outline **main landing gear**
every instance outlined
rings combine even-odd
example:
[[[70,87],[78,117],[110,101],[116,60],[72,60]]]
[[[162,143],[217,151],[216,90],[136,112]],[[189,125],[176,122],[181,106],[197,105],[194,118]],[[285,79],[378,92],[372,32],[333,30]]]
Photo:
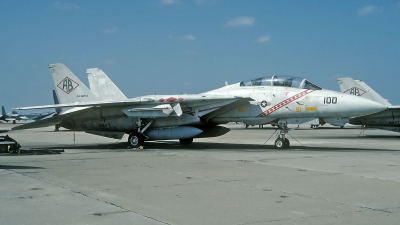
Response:
[[[279,133],[278,137],[275,141],[275,147],[278,149],[282,149],[289,148],[290,144],[290,142],[285,136],[287,132],[288,134],[288,129],[287,124],[283,123],[279,123],[278,126],[280,130],[279,129]]]
[[[137,129],[136,131],[131,132],[128,138],[128,145],[132,148],[138,148],[144,144],[144,140],[149,138],[143,133],[150,127],[150,126],[155,120],[155,118],[154,118],[144,125],[142,122],[141,118],[139,118],[137,123],[136,123],[138,128]]]
[[[128,142],[129,146],[132,148],[138,148],[144,144],[144,138],[143,134],[142,134],[138,132],[133,132],[129,135]]]

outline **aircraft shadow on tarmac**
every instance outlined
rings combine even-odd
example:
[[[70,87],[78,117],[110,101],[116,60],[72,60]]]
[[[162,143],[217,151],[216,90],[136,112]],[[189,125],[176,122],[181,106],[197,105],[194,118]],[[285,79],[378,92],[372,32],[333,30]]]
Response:
[[[168,141],[157,141],[152,142],[147,142],[143,150],[135,149],[129,149],[127,143],[121,143],[100,145],[96,145],[74,146],[62,147],[65,149],[87,149],[110,150],[119,150],[134,151],[157,150],[183,150],[188,151],[192,150],[217,151],[244,151],[248,152],[250,151],[255,152],[278,151],[296,151],[300,150],[317,151],[341,151],[345,152],[354,151],[400,151],[400,150],[386,149],[370,149],[360,148],[338,147],[317,147],[297,146],[293,146],[287,149],[276,149],[272,143],[263,145],[257,144],[241,144],[219,143],[208,143],[204,142],[198,143],[193,143],[190,145],[182,145],[178,142]]]
[[[26,166],[22,166],[6,165],[0,165],[0,169],[10,170],[23,169],[46,169],[42,167],[40,167]]]

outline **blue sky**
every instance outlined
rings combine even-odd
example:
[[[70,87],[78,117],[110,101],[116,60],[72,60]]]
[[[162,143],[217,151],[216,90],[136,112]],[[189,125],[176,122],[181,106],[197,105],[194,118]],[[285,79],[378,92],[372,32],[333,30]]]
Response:
[[[223,86],[225,81],[232,83],[267,75],[290,75],[304,77],[328,89],[339,90],[336,79],[347,76],[363,80],[384,97],[389,99],[393,104],[400,104],[399,92],[400,68],[400,1],[337,0],[333,1],[310,0],[306,1],[288,0],[279,1],[257,0],[249,1],[223,0],[78,1],[56,1],[2,0],[0,4],[0,75],[1,94],[0,103],[10,111],[12,107],[48,104],[53,102],[51,92],[54,88],[47,64],[62,62],[87,85],[86,68],[101,67],[129,98],[151,94],[199,93]]]

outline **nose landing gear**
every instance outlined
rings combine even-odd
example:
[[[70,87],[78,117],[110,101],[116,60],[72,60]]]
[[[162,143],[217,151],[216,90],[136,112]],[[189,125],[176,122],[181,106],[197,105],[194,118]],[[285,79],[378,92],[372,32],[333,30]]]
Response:
[[[282,149],[289,148],[290,144],[290,142],[285,136],[287,132],[288,134],[288,128],[286,123],[279,123],[278,126],[280,130],[279,129],[279,134],[277,139],[275,141],[275,147],[278,149]]]

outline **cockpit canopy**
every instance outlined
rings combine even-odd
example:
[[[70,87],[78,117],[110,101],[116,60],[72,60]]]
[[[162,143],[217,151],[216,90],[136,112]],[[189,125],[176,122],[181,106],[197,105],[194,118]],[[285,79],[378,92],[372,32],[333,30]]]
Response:
[[[250,80],[246,81],[240,82],[240,86],[280,86],[296,88],[314,90],[319,90],[323,89],[319,86],[303,78],[292,76],[277,76],[275,75],[271,77],[263,77]]]

